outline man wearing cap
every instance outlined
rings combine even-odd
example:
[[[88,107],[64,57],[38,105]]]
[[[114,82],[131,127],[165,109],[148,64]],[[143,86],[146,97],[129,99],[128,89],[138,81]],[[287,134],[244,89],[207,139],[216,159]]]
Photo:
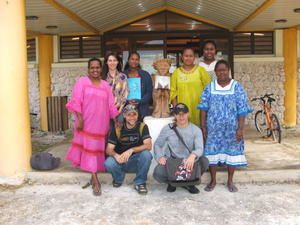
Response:
[[[136,176],[134,180],[135,188],[139,194],[147,194],[147,190],[146,183],[148,171],[151,165],[152,155],[150,152],[152,145],[151,139],[147,125],[138,121],[138,112],[136,107],[132,105],[128,105],[123,109],[124,122],[122,126],[123,127],[112,129],[109,135],[107,149],[106,147],[106,152],[109,156],[105,162],[105,167],[108,172],[112,174],[113,180],[113,187],[120,187],[124,180],[126,172],[135,172]]]
[[[175,124],[165,126],[161,131],[154,145],[154,157],[158,163],[154,171],[153,176],[158,182],[163,183],[168,183],[167,191],[172,192],[176,191],[176,187],[171,185],[168,181],[166,166],[167,161],[169,157],[184,159],[184,167],[188,170],[193,170],[193,165],[196,160],[199,164],[201,175],[207,170],[208,166],[208,162],[207,158],[203,156],[203,138],[201,129],[195,125],[189,122],[189,110],[187,106],[183,103],[179,103],[174,107],[175,119]],[[194,185],[188,185],[183,187],[188,190],[191,194],[195,194],[199,193],[199,189]],[[182,138],[185,144],[185,146],[175,132],[173,126],[176,126],[177,131]]]

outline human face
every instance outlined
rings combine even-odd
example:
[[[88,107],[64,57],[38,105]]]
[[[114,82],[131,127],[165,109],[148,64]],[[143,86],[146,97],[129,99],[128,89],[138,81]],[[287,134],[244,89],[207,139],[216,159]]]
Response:
[[[215,59],[216,51],[216,50],[215,46],[211,43],[207,43],[204,47],[203,52],[204,59],[212,61]]]
[[[189,122],[188,117],[189,119],[189,113],[179,112],[181,113],[175,114],[175,117],[177,125],[182,127],[183,126],[187,126]]]
[[[134,127],[137,122],[138,118],[138,114],[135,112],[127,112],[129,113],[125,113],[124,116],[127,126],[128,125],[132,127]]]
[[[89,76],[91,76],[91,77],[96,79],[97,77],[97,79],[100,78],[102,68],[101,67],[99,62],[97,61],[91,61],[88,69]]]
[[[195,60],[195,56],[194,52],[190,49],[186,49],[183,53],[182,58],[183,64],[186,66],[191,66],[193,65]]]
[[[109,70],[114,70],[116,69],[119,62],[118,61],[113,55],[110,55],[107,60],[107,63]]]
[[[215,73],[216,71],[217,80],[222,82],[226,82],[226,81],[230,80],[229,73],[229,68],[224,64],[219,64],[217,67]]]
[[[138,55],[136,54],[132,54],[129,59],[128,61],[130,68],[135,69],[137,69],[139,65],[140,61],[140,59]]]

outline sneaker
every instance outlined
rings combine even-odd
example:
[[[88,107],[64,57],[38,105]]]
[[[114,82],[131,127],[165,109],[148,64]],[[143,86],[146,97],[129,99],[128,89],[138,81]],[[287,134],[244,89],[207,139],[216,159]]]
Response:
[[[175,192],[176,191],[176,187],[172,186],[173,185],[168,184],[167,188],[167,192]]]
[[[197,194],[201,192],[199,190],[196,186],[192,185],[190,186],[183,186],[183,189],[184,187],[187,191],[188,189],[188,192],[192,194]]]
[[[146,184],[141,184],[139,185],[135,185],[135,190],[140,194],[147,194],[148,190],[147,189]]]
[[[122,184],[123,183],[118,183],[114,181],[112,183],[113,187],[117,188],[121,186]]]

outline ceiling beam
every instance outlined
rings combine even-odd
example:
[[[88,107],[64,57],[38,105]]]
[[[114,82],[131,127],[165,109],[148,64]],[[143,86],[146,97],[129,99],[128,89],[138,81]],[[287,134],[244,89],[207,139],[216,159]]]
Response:
[[[111,31],[118,28],[125,26],[140,20],[144,19],[148,17],[164,11],[168,11],[187,17],[215,26],[225,29],[229,30],[233,30],[229,27],[218,23],[204,18],[178,9],[174,7],[170,6],[162,6],[149,11],[143,14],[133,18],[127,20],[120,23],[114,24],[114,25],[107,28],[102,31],[103,33],[106,32]]]
[[[167,6],[162,6],[149,11],[143,14],[127,20],[123,21],[119,23],[114,24],[114,25],[107,28],[102,31],[102,33],[116,29],[130,24],[137,21],[141,20],[145,18],[156,14],[165,11],[167,8]]]
[[[56,1],[54,0],[45,0],[45,2],[49,4],[58,10],[83,27],[92,32],[95,34],[97,34],[100,32],[97,29],[85,21],[75,13],[70,10]]]
[[[276,29],[270,28],[248,28],[244,27],[246,28],[241,28],[238,30],[236,31],[241,32],[264,32],[273,31]]]
[[[228,26],[221,24],[211,20],[203,18],[203,17],[193,14],[187,12],[176,8],[171,6],[166,6],[167,10],[180,15],[203,22],[211,25],[219,27],[224,29],[231,30],[232,30],[232,28]]]
[[[254,11],[241,22],[236,26],[234,27],[234,31],[240,31],[243,26],[244,26],[254,19],[260,14],[271,6],[275,1],[276,0],[266,0],[265,2]]]

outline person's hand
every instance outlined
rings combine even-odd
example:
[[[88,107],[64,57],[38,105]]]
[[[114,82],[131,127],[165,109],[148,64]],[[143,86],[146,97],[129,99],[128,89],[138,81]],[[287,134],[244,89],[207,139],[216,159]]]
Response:
[[[76,126],[77,130],[78,130],[82,131],[84,126],[84,123],[82,118],[80,117],[79,116],[77,123],[77,128]]]
[[[243,134],[244,132],[242,128],[238,128],[236,132],[236,139],[239,143],[243,138]]]
[[[122,157],[123,162],[127,162],[132,154],[133,154],[134,150],[132,148],[126,151],[121,154],[121,159]]]
[[[124,163],[122,158],[121,155],[117,154],[116,154],[112,157],[114,157],[116,161],[120,164]]]
[[[159,158],[158,162],[159,164],[164,166],[165,164],[166,166],[167,158],[166,157],[162,157],[160,158]]]
[[[189,171],[192,171],[193,169],[194,164],[196,157],[196,155],[192,153],[192,155],[191,153],[187,159],[186,159],[184,163],[184,167]]]
[[[123,124],[123,122],[122,122],[117,119],[114,120],[115,126],[115,127],[119,129],[122,128]]]

